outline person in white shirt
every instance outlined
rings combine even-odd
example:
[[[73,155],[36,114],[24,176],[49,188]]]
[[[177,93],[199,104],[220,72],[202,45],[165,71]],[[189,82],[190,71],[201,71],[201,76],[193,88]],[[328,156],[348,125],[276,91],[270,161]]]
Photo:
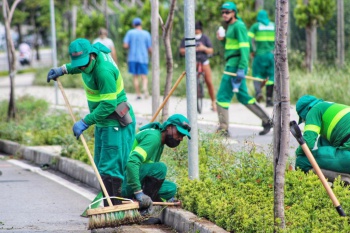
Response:
[[[107,29],[104,28],[100,28],[99,31],[99,37],[94,40],[93,43],[94,44],[98,42],[102,43],[104,45],[111,50],[111,55],[114,61],[117,63],[117,56],[115,47],[113,41],[109,38],[108,37],[108,33]]]

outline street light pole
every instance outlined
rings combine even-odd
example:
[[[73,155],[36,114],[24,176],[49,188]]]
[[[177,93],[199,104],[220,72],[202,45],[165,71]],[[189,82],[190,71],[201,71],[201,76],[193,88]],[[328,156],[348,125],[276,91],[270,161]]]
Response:
[[[52,53],[53,67],[57,67],[57,57],[56,40],[56,36],[55,21],[54,2],[54,0],[50,0],[50,6],[51,32],[51,41]],[[58,87],[56,82],[54,82],[55,86],[55,104],[58,105]]]

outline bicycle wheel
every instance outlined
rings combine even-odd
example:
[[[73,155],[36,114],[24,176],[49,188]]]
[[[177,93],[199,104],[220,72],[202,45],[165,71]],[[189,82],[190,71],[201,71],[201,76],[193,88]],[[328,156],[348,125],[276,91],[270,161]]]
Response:
[[[199,73],[197,77],[197,111],[200,115],[202,112],[203,103],[204,93],[204,75],[203,73]]]

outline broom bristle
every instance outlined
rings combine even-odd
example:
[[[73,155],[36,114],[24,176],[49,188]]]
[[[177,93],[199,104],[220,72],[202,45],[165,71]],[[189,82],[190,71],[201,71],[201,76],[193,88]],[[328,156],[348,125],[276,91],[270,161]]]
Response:
[[[106,228],[111,227],[109,228],[117,227],[122,225],[126,225],[135,223],[139,223],[144,220],[143,219],[138,210],[139,209],[132,209],[128,210],[106,213],[90,215],[89,218],[88,230],[91,230],[101,228]]]

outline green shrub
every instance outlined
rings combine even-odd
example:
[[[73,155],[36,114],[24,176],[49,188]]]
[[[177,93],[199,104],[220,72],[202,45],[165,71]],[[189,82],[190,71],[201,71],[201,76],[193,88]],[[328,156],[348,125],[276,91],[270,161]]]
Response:
[[[178,198],[183,202],[183,208],[209,220],[229,231],[236,232],[283,232],[350,232],[348,218],[339,217],[319,179],[315,174],[305,174],[300,171],[286,171],[285,182],[285,212],[286,230],[274,229],[274,209],[273,164],[272,159],[263,154],[257,153],[254,146],[241,152],[231,152],[222,141],[217,139],[215,135],[200,134],[199,149],[199,156],[200,180],[189,180],[187,169],[187,148],[186,143],[181,143],[179,147],[175,149],[166,148],[163,158],[168,166],[168,179],[175,181],[178,186]],[[344,188],[338,180],[333,189],[343,207],[350,206],[349,190]]]

